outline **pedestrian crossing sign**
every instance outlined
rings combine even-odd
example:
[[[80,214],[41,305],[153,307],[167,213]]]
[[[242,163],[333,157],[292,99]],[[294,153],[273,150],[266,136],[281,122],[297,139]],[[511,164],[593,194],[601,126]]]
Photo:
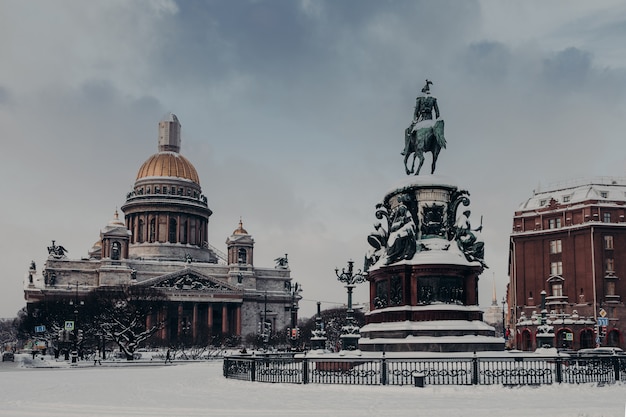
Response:
[[[65,321],[65,324],[64,329],[68,331],[73,331],[74,329],[74,321]]]

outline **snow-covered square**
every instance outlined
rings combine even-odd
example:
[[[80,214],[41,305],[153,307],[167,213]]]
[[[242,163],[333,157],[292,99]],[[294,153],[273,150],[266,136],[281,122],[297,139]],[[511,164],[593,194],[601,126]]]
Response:
[[[474,386],[428,386],[421,388],[410,386],[377,386],[268,384],[225,379],[222,375],[222,360],[204,362],[121,366],[94,366],[84,363],[80,366],[51,369],[20,367],[19,362],[0,365],[0,417],[106,417],[121,416],[144,417],[169,416],[325,416],[360,417],[367,416],[410,417],[417,416],[440,417],[493,416],[610,417],[625,416],[626,388],[622,383],[603,386],[592,384],[571,385],[567,384],[532,387]]]

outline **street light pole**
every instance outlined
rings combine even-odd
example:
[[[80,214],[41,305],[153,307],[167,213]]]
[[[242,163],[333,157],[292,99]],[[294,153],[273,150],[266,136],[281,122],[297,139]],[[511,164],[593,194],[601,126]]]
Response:
[[[77,280],[75,283],[75,288],[74,301],[70,300],[70,305],[74,305],[74,319],[73,332],[74,336],[72,346],[71,362],[76,364],[78,353],[78,340],[79,336],[78,323],[78,313],[79,313],[78,309],[79,305],[78,296],[78,291],[79,283]],[[81,300],[80,304],[82,305],[85,303]],[[69,284],[68,285],[68,289],[70,289]]]
[[[352,300],[353,289],[356,287],[356,284],[364,282],[367,280],[366,275],[359,270],[355,273],[353,271],[353,260],[348,260],[348,268],[347,272],[343,267],[340,274],[338,268],[335,268],[335,272],[338,280],[345,284],[345,288],[347,289],[348,303],[346,314],[346,325],[342,327],[342,335],[340,336],[342,341],[342,349],[347,350],[356,350],[358,347],[358,339],[360,338],[359,329],[355,321],[353,313]]]
[[[299,307],[298,303],[301,298],[299,294],[302,292],[302,288],[297,282],[294,285],[290,287],[291,293],[291,305],[290,309],[291,315],[291,329],[290,336],[291,346],[292,350],[296,350],[297,345],[300,334],[297,321],[298,319],[298,311]]]
[[[506,331],[505,312],[505,306],[506,302],[504,296],[502,299],[502,325],[503,337],[505,340],[506,342]]]

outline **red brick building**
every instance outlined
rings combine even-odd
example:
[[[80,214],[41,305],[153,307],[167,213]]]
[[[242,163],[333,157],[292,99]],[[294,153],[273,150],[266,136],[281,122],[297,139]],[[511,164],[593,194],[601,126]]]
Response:
[[[626,308],[624,304],[626,293],[626,178],[599,178],[556,185],[547,190],[537,191],[515,211],[510,242],[507,326],[511,331],[510,347],[525,350],[533,350],[537,347],[536,334],[541,314],[541,293],[545,290],[547,323],[554,327],[553,346],[577,349],[600,345],[625,347],[623,334],[626,329]]]

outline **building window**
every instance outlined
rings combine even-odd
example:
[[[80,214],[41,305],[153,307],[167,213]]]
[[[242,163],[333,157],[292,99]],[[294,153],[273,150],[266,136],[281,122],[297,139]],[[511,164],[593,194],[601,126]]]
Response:
[[[601,197],[604,198],[608,198],[608,192],[604,191],[602,192],[600,192]]]
[[[115,241],[116,242],[113,242],[111,249],[111,256],[110,256],[112,260],[119,260],[120,258],[121,246],[119,242]]]
[[[238,263],[243,264],[247,263],[247,254],[245,249],[244,248],[240,248],[238,251]]]
[[[568,194],[567,196],[563,196],[563,202],[569,202],[571,197]]]
[[[614,266],[614,259],[612,258],[607,258],[606,261],[606,271],[609,272],[613,272],[615,271]]]
[[[550,254],[557,254],[562,252],[562,242],[559,238],[559,240],[554,240],[550,241]]]
[[[546,205],[546,200],[540,200],[540,206],[542,206],[542,207]]]
[[[604,236],[604,249],[608,249],[610,250],[614,249],[613,236],[611,235],[608,235]]]
[[[562,277],[558,276],[554,276],[549,279],[548,280],[551,290],[551,296],[554,297],[563,297],[563,286],[564,280]]]
[[[608,223],[612,222],[611,221],[611,213],[603,213],[603,222]]]
[[[561,218],[552,218],[554,219],[549,219],[549,227],[550,229],[559,228],[561,227]]]
[[[554,262],[551,262],[550,267],[550,275],[553,276],[558,276],[562,275],[562,261],[558,261]]]
[[[177,220],[173,218],[170,218],[169,225],[168,241],[171,243],[176,243],[177,227]]]
[[[188,222],[184,220],[182,232],[182,236],[181,243],[185,244],[187,243],[188,235]]]

